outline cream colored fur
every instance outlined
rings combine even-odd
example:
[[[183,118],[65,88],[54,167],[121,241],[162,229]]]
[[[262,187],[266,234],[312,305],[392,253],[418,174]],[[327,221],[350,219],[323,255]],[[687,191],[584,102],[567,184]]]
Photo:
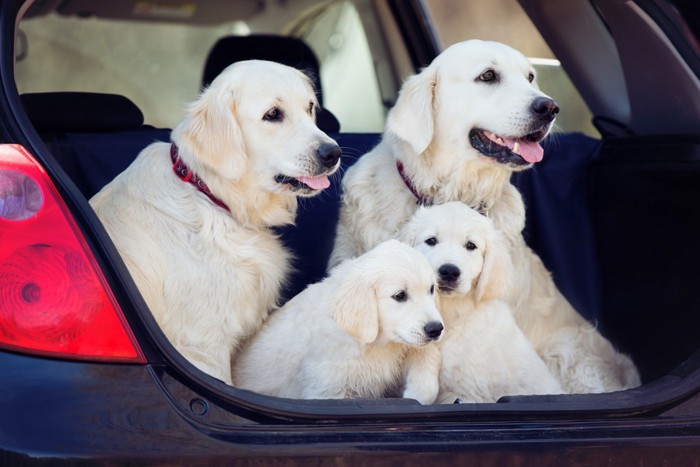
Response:
[[[188,109],[186,117],[172,132],[172,141],[178,145],[180,157],[230,209],[230,213],[215,204],[192,185],[179,179],[173,172],[169,143],[155,143],[144,149],[130,166],[97,194],[90,201],[112,239],[157,322],[176,349],[202,371],[230,384],[230,360],[240,341],[258,331],[269,311],[276,308],[280,288],[290,270],[290,256],[270,227],[294,222],[298,195],[310,196],[318,191],[275,181],[279,173],[291,177],[324,177],[338,168],[323,167],[317,160],[319,147],[331,147],[336,143],[316,127],[314,109],[317,104],[310,80],[298,70],[271,62],[249,61],[237,63],[224,70]],[[271,121],[274,111],[282,112],[283,119]]]
[[[472,147],[469,136],[472,129],[486,129],[498,135],[517,137],[532,131],[532,99],[546,97],[529,78],[535,74],[532,66],[524,56],[510,47],[495,42],[467,41],[449,47],[421,72],[406,80],[395,106],[389,113],[382,141],[347,171],[342,181],[342,206],[330,266],[368,250],[381,241],[398,237],[400,230],[417,209],[416,199],[406,186],[396,167],[396,161],[402,161],[406,175],[418,192],[426,196],[435,204],[458,200],[474,208],[482,207],[507,239],[514,266],[514,282],[507,300],[520,327],[568,392],[604,392],[629,388],[639,384],[639,374],[630,359],[616,352],[607,340],[577,313],[558,290],[541,261],[526,245],[521,235],[525,219],[524,205],[518,190],[509,182],[512,172],[526,167],[512,167],[485,156]],[[485,70],[493,70],[500,79],[487,83],[482,80]],[[567,349],[565,342],[572,333],[578,336]]]
[[[505,238],[493,228],[492,221],[460,202],[450,202],[429,208],[421,207],[400,233],[403,239],[416,247],[429,261],[438,274],[440,310],[446,325],[445,337],[438,344],[442,359],[438,403],[469,402],[496,402],[500,397],[508,395],[562,394],[563,389],[515,322],[512,311],[504,300],[511,286],[512,266]],[[439,273],[445,265],[456,267],[461,272],[452,281]]]
[[[270,316],[263,328],[243,350],[234,364],[233,381],[236,386],[279,397],[314,399],[337,398],[380,398],[402,387],[404,396],[426,404],[434,402],[438,389],[439,352],[425,328],[428,324],[443,326],[436,306],[435,275],[426,260],[412,247],[392,239],[359,257],[342,263],[322,282],[311,285]]]

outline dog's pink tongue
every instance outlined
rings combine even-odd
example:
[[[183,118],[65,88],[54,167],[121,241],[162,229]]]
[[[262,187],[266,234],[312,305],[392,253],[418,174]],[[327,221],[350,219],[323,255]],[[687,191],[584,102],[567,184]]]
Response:
[[[330,186],[330,182],[328,177],[324,176],[318,177],[309,177],[304,176],[296,178],[301,182],[316,190],[326,189]]]
[[[526,161],[530,163],[535,163],[539,162],[543,159],[544,151],[539,143],[529,141],[524,139],[515,140],[509,139],[504,140],[511,151],[521,156]]]

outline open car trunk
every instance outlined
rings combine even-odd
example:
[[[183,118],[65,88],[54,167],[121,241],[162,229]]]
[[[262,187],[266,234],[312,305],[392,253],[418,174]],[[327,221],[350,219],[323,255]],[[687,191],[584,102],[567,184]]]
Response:
[[[151,316],[113,245],[86,201],[134,160],[139,151],[153,141],[169,141],[169,129],[146,126],[135,104],[95,93],[55,93],[51,96],[6,95],[7,107],[23,108],[10,115],[14,126],[7,131],[32,152],[55,182],[92,247],[137,337],[152,348],[151,371],[180,413],[199,428],[223,439],[236,438],[236,426],[257,423],[314,425],[321,443],[327,427],[342,422],[369,425],[405,422],[432,426],[441,422],[469,422],[515,420],[632,419],[660,414],[700,392],[700,289],[700,243],[696,238],[700,220],[700,136],[694,135],[624,136],[606,136],[599,140],[576,133],[555,134],[545,142],[545,160],[535,168],[512,177],[522,194],[528,211],[524,237],[552,272],[554,280],[571,303],[623,352],[628,353],[640,369],[644,386],[612,394],[504,397],[499,403],[422,406],[412,399],[303,401],[273,398],[230,387],[194,368],[169,344]],[[324,276],[338,218],[339,188],[337,182],[323,194],[301,203],[297,225],[279,230],[284,241],[295,253],[298,270],[285,293],[288,298]],[[380,133],[340,132],[332,135],[345,151],[341,173],[379,141]],[[193,416],[192,401],[204,394],[208,399],[206,418]],[[57,98],[67,99],[59,110],[42,105],[42,98]],[[353,435],[361,439],[365,433],[359,428]]]

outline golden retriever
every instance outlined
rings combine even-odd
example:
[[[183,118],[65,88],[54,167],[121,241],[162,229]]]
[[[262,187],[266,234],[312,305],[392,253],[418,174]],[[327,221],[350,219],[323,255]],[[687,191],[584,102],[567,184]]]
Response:
[[[271,310],[277,307],[279,290],[289,271],[289,255],[270,227],[294,223],[298,196],[313,196],[329,184],[328,176],[338,169],[341,151],[335,142],[315,126],[315,113],[318,106],[310,78],[293,68],[267,61],[244,61],[227,67],[188,109],[185,119],[171,132],[172,144],[159,142],[146,147],[129,167],[90,200],[125,262],[140,291],[162,330],[178,351],[201,370],[230,384],[230,360],[240,342],[257,331]]]
[[[534,68],[523,55],[504,44],[473,40],[456,44],[446,49],[424,70],[406,80],[395,105],[389,113],[381,142],[347,171],[342,181],[342,204],[335,242],[329,265],[362,253],[387,238],[397,238],[400,230],[421,204],[439,204],[450,201],[460,201],[489,216],[498,230],[506,235],[514,265],[514,282],[508,299],[520,327],[568,392],[605,392],[633,387],[640,383],[637,369],[629,358],[616,352],[608,341],[577,313],[556,287],[539,257],[528,248],[522,236],[525,219],[524,205],[518,190],[509,182],[513,171],[526,169],[543,158],[543,150],[539,143],[549,132],[559,110],[555,102],[537,88]]]
[[[440,338],[444,326],[436,305],[435,274],[425,258],[408,245],[395,240],[389,240],[357,258],[341,263],[321,282],[311,285],[271,315],[261,330],[240,353],[232,371],[234,385],[268,395],[291,398],[316,399],[339,398],[380,398],[403,388],[403,397],[415,399],[424,404],[433,403],[438,391],[439,352],[433,343]]]
[[[440,385],[437,403],[470,402],[495,402],[504,395],[561,394],[564,390],[517,325],[510,308],[504,300],[511,284],[512,266],[504,236],[493,228],[492,221],[461,202],[450,202],[432,207],[421,207],[402,230],[401,237],[424,255],[438,274],[439,308],[446,327],[445,335],[438,345],[442,359],[439,381]]]

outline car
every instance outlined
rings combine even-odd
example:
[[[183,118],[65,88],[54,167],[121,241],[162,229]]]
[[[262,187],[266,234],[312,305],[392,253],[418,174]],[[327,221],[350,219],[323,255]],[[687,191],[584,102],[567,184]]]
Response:
[[[175,1],[1,0],[0,5],[0,401],[0,462],[4,465],[90,464],[201,465],[240,463],[423,465],[427,463],[497,465],[696,465],[700,454],[700,240],[700,11],[692,0],[504,0],[465,3],[436,0],[305,0]],[[226,64],[251,57],[276,60],[315,71],[323,111],[317,123],[342,145],[344,170],[379,141],[385,117],[404,79],[427,64],[449,43],[471,37],[490,37],[497,28],[508,33],[512,45],[533,56],[545,91],[549,85],[562,110],[558,131],[546,141],[544,162],[513,177],[527,204],[526,240],[545,262],[564,295],[638,366],[643,385],[615,393],[503,397],[496,403],[422,405],[412,399],[344,400],[302,400],[275,398],[232,387],[198,370],[178,353],[159,328],[87,199],[126,167],[144,146],[155,140],[167,141],[186,104]],[[302,261],[285,294],[288,298],[324,276],[338,217],[338,179],[325,193],[304,202],[296,226],[281,228],[280,236]],[[531,29],[542,36],[530,52]]]

